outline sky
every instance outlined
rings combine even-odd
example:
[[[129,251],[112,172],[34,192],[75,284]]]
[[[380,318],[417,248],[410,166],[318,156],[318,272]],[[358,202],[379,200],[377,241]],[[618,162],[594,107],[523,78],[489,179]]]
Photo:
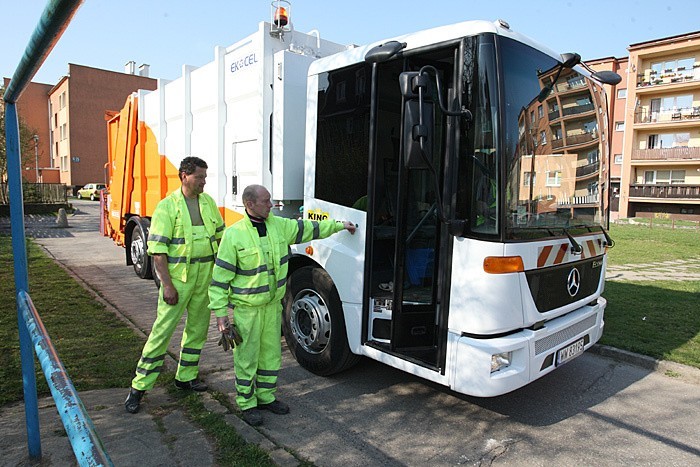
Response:
[[[345,2],[324,0],[291,0],[291,20],[296,30],[304,32],[318,30],[322,38],[343,44],[365,44],[416,31],[473,19],[488,20],[505,19],[513,29],[558,52],[577,52],[586,60],[608,57],[626,57],[628,45],[700,30],[700,3],[696,0],[436,0],[429,1],[351,0]],[[125,63],[133,60],[137,65],[150,64],[150,77],[174,79],[181,75],[183,65],[201,66],[213,60],[215,46],[228,46],[255,32],[260,21],[270,21],[271,2],[258,0],[85,0],[65,32],[32,81],[55,85],[67,71],[69,63],[123,72]],[[47,3],[40,0],[0,0],[3,24],[0,30],[0,73],[5,77],[12,77]]]

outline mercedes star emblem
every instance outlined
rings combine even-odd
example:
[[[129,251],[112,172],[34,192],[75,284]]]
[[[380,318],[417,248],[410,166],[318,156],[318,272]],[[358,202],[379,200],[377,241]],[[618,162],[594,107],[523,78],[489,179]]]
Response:
[[[567,279],[567,290],[570,296],[573,297],[577,294],[580,288],[580,273],[577,268],[573,268],[570,272]]]

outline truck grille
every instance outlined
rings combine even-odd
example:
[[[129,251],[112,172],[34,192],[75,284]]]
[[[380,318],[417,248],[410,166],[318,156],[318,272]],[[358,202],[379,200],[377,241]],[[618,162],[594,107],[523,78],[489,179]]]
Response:
[[[602,255],[581,261],[545,268],[530,270],[525,272],[531,294],[539,313],[544,313],[567,305],[574,302],[593,295],[598,288],[600,282],[602,270]],[[567,291],[567,277],[574,267],[579,270],[580,276],[580,288],[573,298]]]
[[[568,327],[548,336],[538,340],[535,343],[535,355],[538,355],[558,346],[584,331],[593,327],[596,322],[596,315],[592,315],[583,320],[573,324]]]

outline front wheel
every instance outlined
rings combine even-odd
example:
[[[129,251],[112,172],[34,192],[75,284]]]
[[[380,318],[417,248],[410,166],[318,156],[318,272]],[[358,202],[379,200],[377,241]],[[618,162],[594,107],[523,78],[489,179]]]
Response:
[[[142,279],[148,279],[152,278],[151,262],[147,252],[147,247],[146,243],[147,235],[147,227],[139,220],[134,227],[132,234],[130,249],[131,261],[132,261],[135,273]]]
[[[80,192],[78,192],[77,195],[77,199],[81,200],[82,198],[82,196]]]
[[[356,364],[360,357],[351,352],[348,343],[342,306],[337,290],[330,276],[321,268],[307,266],[294,271],[289,278],[284,302],[283,321],[283,330],[286,342],[291,352],[302,367],[318,375],[325,376],[340,372]]]

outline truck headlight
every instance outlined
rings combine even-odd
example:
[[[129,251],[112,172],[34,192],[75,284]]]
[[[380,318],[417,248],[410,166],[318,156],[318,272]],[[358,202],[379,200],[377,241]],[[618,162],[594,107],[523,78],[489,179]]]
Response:
[[[508,367],[511,365],[512,357],[512,352],[505,352],[501,353],[492,355],[491,362],[491,373],[495,372]]]

